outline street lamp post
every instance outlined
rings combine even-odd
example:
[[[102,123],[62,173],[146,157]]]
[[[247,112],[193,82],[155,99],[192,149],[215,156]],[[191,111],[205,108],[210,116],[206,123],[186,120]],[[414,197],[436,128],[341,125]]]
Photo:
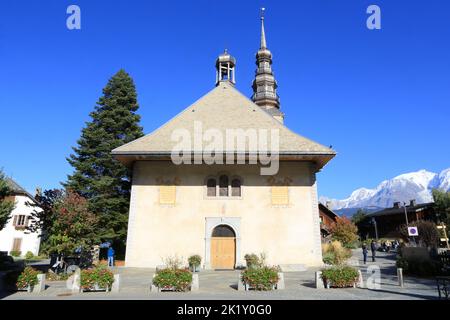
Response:
[[[374,224],[375,234],[376,239],[378,242],[378,234],[377,225],[375,217],[372,217],[372,223]]]
[[[408,221],[408,218],[406,205],[405,201],[403,204],[405,216],[406,222],[407,227],[409,223]]]

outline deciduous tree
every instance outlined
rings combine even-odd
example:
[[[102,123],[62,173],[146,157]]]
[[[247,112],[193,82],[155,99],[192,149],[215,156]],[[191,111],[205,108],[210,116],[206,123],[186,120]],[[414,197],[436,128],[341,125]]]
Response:
[[[337,221],[331,228],[332,238],[341,242],[345,246],[351,245],[353,243],[358,239],[358,233],[357,235],[358,230],[355,224],[351,222],[348,218],[344,217],[340,217]]]
[[[86,249],[90,249],[92,245],[98,243],[98,236],[95,234],[98,226],[98,217],[90,211],[87,200],[85,198],[70,190],[47,190],[43,194],[39,194],[35,197],[39,204],[28,204],[36,207],[32,215],[33,219],[29,227],[30,231],[42,230],[42,252],[48,253],[63,253],[68,254],[72,253],[75,248],[82,247]]]

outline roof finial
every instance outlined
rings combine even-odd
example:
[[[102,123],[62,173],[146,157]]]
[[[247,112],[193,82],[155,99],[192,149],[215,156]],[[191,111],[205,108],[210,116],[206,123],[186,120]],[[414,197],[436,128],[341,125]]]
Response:
[[[264,27],[264,17],[265,9],[263,6],[260,11],[261,21],[261,41],[260,48],[262,49],[266,48],[266,41]]]

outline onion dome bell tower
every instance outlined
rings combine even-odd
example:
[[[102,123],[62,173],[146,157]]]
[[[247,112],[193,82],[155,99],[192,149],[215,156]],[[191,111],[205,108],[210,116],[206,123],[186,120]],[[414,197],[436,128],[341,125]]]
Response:
[[[274,77],[274,74],[272,70],[272,55],[266,44],[266,41],[264,25],[264,7],[261,10],[261,32],[260,47],[256,55],[256,63],[257,67],[252,87],[253,91],[252,99],[257,105],[270,114],[279,121],[283,123],[284,115],[280,110],[280,100],[277,91],[277,82]]]
[[[225,81],[227,81],[234,85],[235,83],[235,71],[236,59],[227,52],[226,48],[224,52],[217,58],[216,63],[216,86],[218,86],[220,82]]]

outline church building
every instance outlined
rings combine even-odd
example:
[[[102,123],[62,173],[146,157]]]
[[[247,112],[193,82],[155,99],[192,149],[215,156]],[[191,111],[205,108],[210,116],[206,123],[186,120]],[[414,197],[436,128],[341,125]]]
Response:
[[[164,264],[165,258],[177,256],[185,260],[196,253],[202,257],[202,269],[233,269],[245,265],[244,255],[265,253],[267,264],[280,266],[284,271],[303,270],[308,267],[322,265],[320,222],[318,203],[316,175],[336,154],[333,150],[297,134],[283,125],[285,115],[280,109],[280,101],[277,91],[277,82],[272,71],[272,55],[267,46],[262,15],[260,47],[256,55],[257,67],[252,87],[253,93],[250,99],[235,88],[235,75],[236,60],[226,50],[216,60],[216,83],[212,90],[153,132],[113,150],[112,156],[133,170],[126,253],[126,267],[153,267]],[[240,143],[217,142],[218,137],[229,137],[229,132],[234,132]],[[270,159],[273,163],[257,161],[258,156],[276,155]],[[188,153],[189,160],[180,162],[178,157],[180,150]],[[206,160],[205,154],[215,161]],[[181,149],[180,140],[184,143]]]

